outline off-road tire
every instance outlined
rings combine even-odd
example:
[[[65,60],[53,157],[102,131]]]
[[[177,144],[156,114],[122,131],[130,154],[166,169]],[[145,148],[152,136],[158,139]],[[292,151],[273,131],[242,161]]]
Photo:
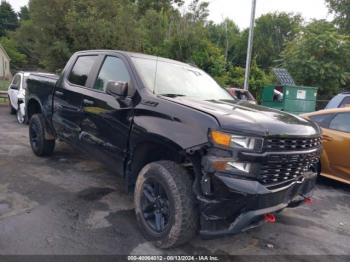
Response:
[[[173,162],[169,161],[160,161],[148,164],[139,173],[136,183],[134,195],[134,200],[136,216],[139,226],[146,239],[152,241],[156,247],[163,248],[170,248],[178,246],[187,242],[193,238],[196,235],[199,222],[198,221],[198,213],[195,201],[195,197],[192,191],[192,181],[189,175],[184,168]],[[170,216],[168,229],[161,233],[157,233],[153,231],[148,227],[144,217],[141,205],[141,199],[143,192],[143,186],[148,179],[154,179],[163,186],[163,188],[167,195],[170,203]]]
[[[51,140],[45,139],[45,122],[44,118],[42,114],[36,114],[31,117],[29,125],[29,137],[32,150],[34,154],[40,157],[49,156],[53,153],[55,145],[55,140],[53,139]],[[33,137],[34,135],[34,130],[35,128],[36,138],[36,142],[34,143]]]
[[[17,113],[15,112],[17,112],[15,108],[13,108],[13,105],[12,107],[10,97],[8,97],[9,105],[8,103],[10,114],[13,115]]]

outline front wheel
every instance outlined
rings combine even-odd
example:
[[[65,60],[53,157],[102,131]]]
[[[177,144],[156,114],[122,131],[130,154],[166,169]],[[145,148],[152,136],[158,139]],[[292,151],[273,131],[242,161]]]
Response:
[[[134,199],[136,216],[139,226],[145,237],[149,240],[154,242],[155,246],[162,248],[176,247],[189,241],[196,234],[198,225],[198,212],[195,203],[195,197],[192,191],[192,182],[188,173],[180,166],[173,162],[167,161],[161,161],[147,164],[140,172],[136,184]]]
[[[29,125],[29,137],[32,150],[36,155],[41,157],[46,156],[50,156],[53,152],[55,145],[55,140],[49,140],[45,138],[45,124],[44,117],[40,114],[36,114],[31,117]]]

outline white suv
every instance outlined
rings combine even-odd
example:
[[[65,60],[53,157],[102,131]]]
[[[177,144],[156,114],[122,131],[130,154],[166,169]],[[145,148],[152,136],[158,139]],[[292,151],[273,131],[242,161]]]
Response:
[[[17,114],[17,121],[21,124],[25,123],[26,122],[25,113],[25,105],[26,83],[26,79],[29,77],[30,73],[26,72],[18,72],[13,78],[13,79],[8,89],[9,105],[11,115],[12,114]]]

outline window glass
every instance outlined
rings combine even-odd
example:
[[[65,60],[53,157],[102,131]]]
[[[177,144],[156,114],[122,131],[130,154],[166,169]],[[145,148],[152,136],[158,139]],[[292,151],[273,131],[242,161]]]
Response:
[[[321,115],[317,115],[308,117],[313,121],[319,124],[320,124],[326,120],[330,115],[331,114],[325,114]]]
[[[143,81],[145,86],[156,94],[170,97],[183,96],[201,100],[226,100],[231,101],[235,99],[225,90],[218,85],[210,76],[200,69],[187,65],[169,61],[163,61],[150,59],[136,58],[132,58],[137,70]]]
[[[345,97],[342,102],[340,106],[341,108],[344,107],[350,106],[350,96],[346,97]]]
[[[19,87],[20,86],[20,82],[21,78],[20,75],[16,75],[13,80],[12,85],[17,86],[15,87]]]
[[[349,132],[350,134],[350,113],[338,113],[333,119],[330,124],[330,129],[339,130],[337,131]]]
[[[68,78],[71,83],[82,86],[86,86],[86,83],[90,72],[97,58],[97,56],[80,56],[77,60]]]
[[[108,56],[107,57],[104,62],[97,79],[94,86],[94,89],[103,91],[106,90],[107,84],[111,81],[130,82],[130,76],[128,72],[126,67],[121,59],[116,57]]]
[[[309,117],[311,121],[313,121],[320,125],[321,127],[328,128],[329,121],[332,116],[332,114],[321,114],[323,115],[319,115],[311,116]]]

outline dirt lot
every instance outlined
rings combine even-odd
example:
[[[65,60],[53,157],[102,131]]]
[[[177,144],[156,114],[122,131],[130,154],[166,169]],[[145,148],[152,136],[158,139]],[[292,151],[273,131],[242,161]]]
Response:
[[[278,216],[277,224],[267,224],[262,227],[234,236],[207,241],[196,238],[183,248],[166,251],[156,249],[141,236],[136,225],[131,196],[126,195],[123,191],[120,178],[105,169],[99,164],[62,143],[58,144],[53,157],[40,159],[32,155],[27,136],[27,126],[21,126],[17,124],[14,116],[10,116],[6,107],[0,105],[0,254],[153,254],[217,254],[253,255],[278,254],[290,255],[297,254],[327,254],[350,255],[350,186],[322,179],[316,189],[313,205],[287,210]]]

